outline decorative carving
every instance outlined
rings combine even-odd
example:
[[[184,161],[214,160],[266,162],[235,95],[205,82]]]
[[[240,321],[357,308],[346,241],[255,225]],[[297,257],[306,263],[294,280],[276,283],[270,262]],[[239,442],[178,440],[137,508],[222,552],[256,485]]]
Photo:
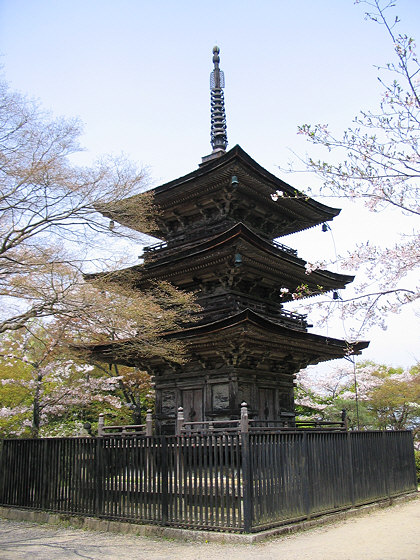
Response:
[[[176,410],[176,395],[175,390],[170,390],[164,389],[161,393],[161,411],[163,415],[168,416],[175,416]]]
[[[212,385],[212,408],[214,412],[225,410],[229,408],[229,386],[227,382],[222,384],[216,384]]]

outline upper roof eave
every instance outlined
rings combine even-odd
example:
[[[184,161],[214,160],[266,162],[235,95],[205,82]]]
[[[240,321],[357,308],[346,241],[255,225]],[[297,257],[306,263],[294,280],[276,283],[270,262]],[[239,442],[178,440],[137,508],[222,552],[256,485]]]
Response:
[[[219,157],[212,160],[193,171],[183,176],[126,199],[110,204],[106,204],[97,208],[103,215],[133,229],[137,229],[131,220],[124,219],[124,210],[120,212],[120,203],[127,203],[131,204],[142,197],[146,193],[152,193],[158,206],[167,198],[173,198],[174,192],[182,186],[191,185],[198,180],[205,180],[206,176],[224,168],[235,161],[243,166],[271,188],[272,194],[280,190],[291,196],[283,199],[288,206],[293,205],[295,210],[299,215],[299,208],[303,210],[305,215],[309,208],[313,214],[308,223],[293,231],[299,231],[309,228],[326,221],[330,221],[340,213],[340,209],[327,206],[305,195],[265,169],[247,154],[240,146],[236,145],[230,150]],[[150,233],[158,238],[162,238],[162,233],[159,229]],[[276,202],[269,200],[275,210]],[[295,197],[301,193],[303,198]],[[279,236],[293,232],[284,233]]]
[[[302,194],[302,200],[297,199],[298,202],[311,206],[318,211],[327,214],[326,221],[335,217],[341,212],[341,209],[330,207],[319,202],[305,195],[278,177],[267,170],[258,163],[237,144],[230,150],[219,157],[212,160],[186,175],[173,180],[152,189],[156,197],[169,191],[181,185],[205,176],[217,169],[225,166],[236,159],[240,161],[267,181],[273,185],[273,193],[278,190],[282,190],[295,198],[297,192]]]

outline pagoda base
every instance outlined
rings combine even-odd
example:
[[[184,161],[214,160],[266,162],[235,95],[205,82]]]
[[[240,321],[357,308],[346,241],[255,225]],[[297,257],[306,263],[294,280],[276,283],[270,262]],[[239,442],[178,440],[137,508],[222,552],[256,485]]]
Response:
[[[160,357],[140,356],[138,347],[122,341],[85,347],[83,352],[88,352],[98,360],[132,366],[147,370],[154,378],[156,397],[155,419],[157,433],[174,433],[178,408],[183,407],[185,422],[199,422],[215,420],[234,420],[240,418],[240,406],[243,401],[247,403],[251,418],[267,421],[276,421],[294,418],[294,377],[302,368],[322,362],[360,353],[370,343],[363,341],[350,344],[345,341],[309,333],[304,330],[276,323],[247,308],[241,312],[217,321],[186,328],[163,335],[168,339],[174,338],[184,342],[189,358],[185,364],[179,364],[164,360]]]
[[[289,420],[294,419],[293,376],[259,369],[237,368],[232,366],[209,370],[193,368],[184,370],[177,375],[167,372],[155,377],[156,403],[156,429],[159,434],[174,434],[176,414],[179,407],[183,407],[185,422],[191,422],[232,420],[240,418],[240,406],[242,402],[247,402],[250,417],[262,420]]]

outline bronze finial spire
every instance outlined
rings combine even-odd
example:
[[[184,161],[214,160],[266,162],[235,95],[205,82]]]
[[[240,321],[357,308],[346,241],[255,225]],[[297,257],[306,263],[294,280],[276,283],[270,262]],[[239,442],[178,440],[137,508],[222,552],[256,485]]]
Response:
[[[213,57],[214,69],[210,75],[211,103],[211,144],[214,152],[220,150],[225,151],[227,146],[226,119],[223,89],[225,86],[224,75],[223,71],[219,69],[219,65],[220,59],[219,55],[220,49],[216,45],[213,49]]]

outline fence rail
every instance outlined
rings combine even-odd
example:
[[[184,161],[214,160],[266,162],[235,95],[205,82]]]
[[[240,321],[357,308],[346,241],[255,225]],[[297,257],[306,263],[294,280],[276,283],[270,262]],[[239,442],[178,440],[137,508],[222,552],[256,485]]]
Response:
[[[242,402],[240,412],[240,418],[229,420],[215,420],[185,421],[183,408],[179,406],[175,423],[175,435],[211,435],[217,433],[267,433],[303,430],[347,431],[348,425],[346,411],[342,411],[342,421],[315,421],[307,420],[303,421],[295,420],[294,416],[286,415],[278,420],[249,419],[248,407],[247,403]],[[152,411],[148,409],[145,424],[137,425],[104,425],[104,414],[99,414],[98,429],[98,437],[140,435],[153,436],[153,418]]]
[[[135,435],[129,437],[67,438],[31,440],[4,440],[0,454],[0,504],[63,513],[184,527],[250,532],[398,495],[416,490],[414,456],[411,432],[296,432],[290,433],[217,433],[209,435],[158,436],[150,437]]]
[[[342,417],[341,421],[315,421],[307,420],[303,421],[295,420],[294,416],[290,417],[286,416],[278,420],[269,420],[253,419],[249,418],[248,403],[241,403],[240,418],[235,420],[185,421],[183,407],[178,408],[176,423],[176,435],[189,434],[204,434],[208,435],[214,433],[268,433],[293,432],[297,430],[317,431],[321,430],[330,431],[342,431],[344,432],[348,430],[348,423],[346,411],[342,410]]]

